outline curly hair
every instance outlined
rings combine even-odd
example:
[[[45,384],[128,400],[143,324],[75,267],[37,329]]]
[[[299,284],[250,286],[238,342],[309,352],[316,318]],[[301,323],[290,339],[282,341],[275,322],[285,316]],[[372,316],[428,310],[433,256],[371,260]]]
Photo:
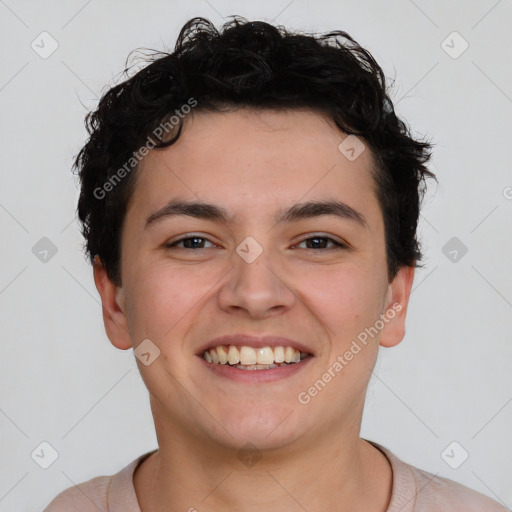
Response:
[[[416,235],[420,206],[425,190],[425,178],[436,176],[425,167],[430,158],[432,145],[425,141],[415,140],[404,122],[398,118],[388,94],[384,73],[371,54],[344,31],[315,34],[292,32],[282,27],[235,16],[219,30],[207,19],[200,17],[192,18],[182,27],[173,52],[154,51],[148,57],[144,68],[103,94],[96,109],[88,113],[85,122],[89,138],[75,159],[73,168],[78,170],[81,187],[77,210],[90,262],[98,255],[111,281],[120,287],[120,240],[127,206],[135,186],[140,153],[150,137],[156,150],[170,146],[178,139],[184,125],[183,116],[173,115],[178,124],[171,137],[162,137],[161,124],[194,98],[194,111],[220,111],[227,108],[248,108],[281,110],[304,108],[328,115],[342,132],[362,137],[371,150],[376,164],[372,170],[378,202],[384,219],[388,276],[390,282],[402,266],[420,266],[422,255]],[[151,134],[158,136],[155,143]]]

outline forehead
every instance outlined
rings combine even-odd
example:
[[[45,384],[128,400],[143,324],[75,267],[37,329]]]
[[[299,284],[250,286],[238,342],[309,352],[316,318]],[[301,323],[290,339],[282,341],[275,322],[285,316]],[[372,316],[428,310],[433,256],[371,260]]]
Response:
[[[236,218],[250,220],[256,211],[260,217],[266,213],[272,215],[278,210],[298,202],[328,199],[340,200],[371,217],[380,214],[376,200],[374,180],[371,171],[374,161],[370,150],[366,148],[354,159],[350,159],[339,147],[346,137],[327,117],[315,112],[304,110],[288,110],[282,111],[242,109],[232,112],[196,112],[188,118],[178,141],[164,150],[152,150],[144,159],[138,171],[137,185],[129,208],[151,214],[155,208],[161,208],[173,198],[205,201],[223,206]]]

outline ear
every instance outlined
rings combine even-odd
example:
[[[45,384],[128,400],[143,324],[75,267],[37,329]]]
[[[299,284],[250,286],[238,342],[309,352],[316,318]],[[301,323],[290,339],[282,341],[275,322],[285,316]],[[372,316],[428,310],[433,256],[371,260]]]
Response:
[[[94,280],[102,301],[102,307],[103,317],[106,333],[113,346],[119,349],[125,350],[133,347],[132,346],[127,323],[124,289],[115,285],[109,278],[105,269],[97,254],[93,263],[93,268]]]
[[[405,322],[409,299],[415,271],[415,267],[410,266],[401,267],[393,280],[388,286],[388,290],[385,307],[383,314],[384,327],[381,332],[380,345],[386,347],[391,347],[396,345],[401,342],[405,335]]]

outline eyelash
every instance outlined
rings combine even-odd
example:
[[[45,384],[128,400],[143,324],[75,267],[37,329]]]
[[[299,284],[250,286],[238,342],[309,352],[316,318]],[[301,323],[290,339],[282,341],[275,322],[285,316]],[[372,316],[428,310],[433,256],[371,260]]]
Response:
[[[337,241],[330,237],[322,236],[314,236],[303,239],[297,245],[310,240],[326,240],[331,241],[334,245],[334,247],[328,248],[323,248],[323,250],[332,249],[347,249],[348,247],[347,245]],[[178,246],[176,245],[187,240],[199,239],[202,240],[208,240],[207,238],[199,236],[191,236],[187,237],[184,237],[166,245],[165,247],[170,249]],[[188,248],[182,247],[182,249],[195,250],[201,249],[205,249],[204,247],[194,248]],[[309,248],[309,250],[317,251],[319,249]]]

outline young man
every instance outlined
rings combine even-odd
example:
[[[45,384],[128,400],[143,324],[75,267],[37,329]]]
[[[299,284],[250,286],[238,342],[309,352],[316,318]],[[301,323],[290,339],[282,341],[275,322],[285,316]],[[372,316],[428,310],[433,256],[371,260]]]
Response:
[[[505,511],[498,503],[466,487],[408,465],[383,446],[359,437],[366,390],[380,347],[393,347],[404,338],[406,314],[414,271],[421,257],[416,230],[425,177],[435,177],[426,169],[431,145],[413,139],[388,99],[383,72],[369,53],[343,32],[319,36],[293,34],[280,27],[235,18],[218,32],[208,20],[197,18],[184,25],[174,52],[158,56],[135,76],[111,89],[88,119],[90,138],[76,159],[82,185],[78,209],[102,304],[106,334],[117,349],[133,348],[143,380],[148,388],[159,448],[140,457],[112,477],[101,476],[64,491],[46,508],[46,512],[107,510],[111,512],[210,511],[331,511],[374,512]]]

